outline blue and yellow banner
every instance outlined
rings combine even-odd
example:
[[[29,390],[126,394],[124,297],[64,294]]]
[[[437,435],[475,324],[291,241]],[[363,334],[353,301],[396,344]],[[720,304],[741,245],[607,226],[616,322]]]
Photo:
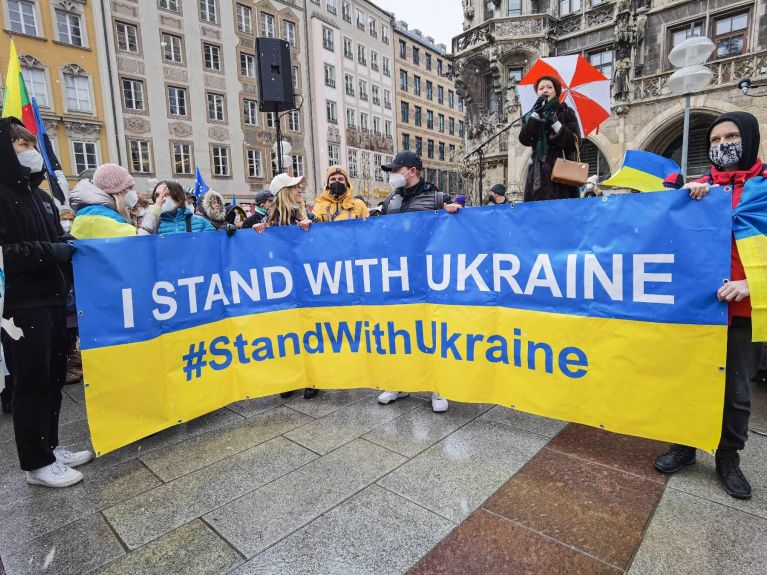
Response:
[[[535,414],[601,427],[612,431],[715,449],[721,431],[728,308],[714,297],[730,266],[731,209],[729,196],[717,188],[704,201],[692,202],[685,191],[556,201],[466,209],[455,215],[431,212],[313,225],[308,233],[293,227],[269,228],[262,236],[245,229],[234,234],[199,233],[78,242],[74,262],[88,414],[94,447],[100,454],[239,400],[306,387],[333,389],[365,387],[407,391],[435,391],[452,400],[499,404]]]

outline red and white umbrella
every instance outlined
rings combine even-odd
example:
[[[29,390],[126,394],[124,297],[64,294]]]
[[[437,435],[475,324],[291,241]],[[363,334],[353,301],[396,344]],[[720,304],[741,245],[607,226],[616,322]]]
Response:
[[[554,76],[562,83],[562,90],[560,101],[567,103],[576,113],[581,129],[581,135],[585,138],[610,116],[610,104],[611,100],[610,81],[581,55],[571,55],[538,59],[530,70],[517,85],[518,93],[523,112],[527,112],[532,108],[538,97],[535,92],[535,83],[541,76]]]

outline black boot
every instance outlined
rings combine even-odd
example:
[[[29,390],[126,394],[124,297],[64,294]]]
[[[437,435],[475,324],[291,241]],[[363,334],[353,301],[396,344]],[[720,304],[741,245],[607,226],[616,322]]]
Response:
[[[311,399],[318,395],[319,391],[318,389],[314,388],[305,388],[304,395],[304,399]]]
[[[684,466],[696,463],[696,448],[674,444],[667,453],[657,457],[654,463],[655,468],[662,473],[671,474],[679,470]]]
[[[0,402],[3,415],[4,414],[12,414],[12,403],[11,398],[3,394],[0,394]]]
[[[752,490],[748,481],[745,477],[740,468],[740,460],[738,452],[733,450],[717,450],[716,457],[716,472],[723,485],[725,490],[730,496],[740,499],[750,499]]]
[[[284,399],[287,398],[291,397],[294,392],[293,391],[290,391],[286,392],[280,393],[280,397]]]

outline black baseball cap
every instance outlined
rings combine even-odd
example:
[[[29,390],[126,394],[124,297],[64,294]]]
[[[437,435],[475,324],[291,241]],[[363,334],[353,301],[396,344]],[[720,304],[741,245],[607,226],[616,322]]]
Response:
[[[382,165],[381,169],[387,172],[389,172],[401,167],[415,168],[422,172],[423,167],[422,160],[414,151],[407,150],[398,153],[390,163]]]
[[[266,189],[257,193],[255,197],[255,203],[258,204],[270,200],[274,198],[274,194],[270,190]]]

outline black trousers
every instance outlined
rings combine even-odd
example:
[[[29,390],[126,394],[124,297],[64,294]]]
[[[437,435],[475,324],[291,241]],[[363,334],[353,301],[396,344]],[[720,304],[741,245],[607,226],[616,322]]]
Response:
[[[752,332],[750,318],[734,317],[728,331],[726,370],[726,381],[723,416],[722,433],[718,450],[727,451],[738,451],[743,449],[746,443],[751,406],[751,380],[758,370],[761,356],[762,344],[751,342]]]
[[[48,465],[56,461],[52,451],[58,444],[58,426],[62,395],[61,391],[66,379],[68,340],[66,330],[65,307],[45,307],[9,310],[7,316],[14,318],[16,324],[23,332],[23,337],[18,341],[13,341],[4,334],[2,342],[9,355],[8,367],[13,381],[13,416],[15,436],[20,465],[23,470],[34,470]]]

